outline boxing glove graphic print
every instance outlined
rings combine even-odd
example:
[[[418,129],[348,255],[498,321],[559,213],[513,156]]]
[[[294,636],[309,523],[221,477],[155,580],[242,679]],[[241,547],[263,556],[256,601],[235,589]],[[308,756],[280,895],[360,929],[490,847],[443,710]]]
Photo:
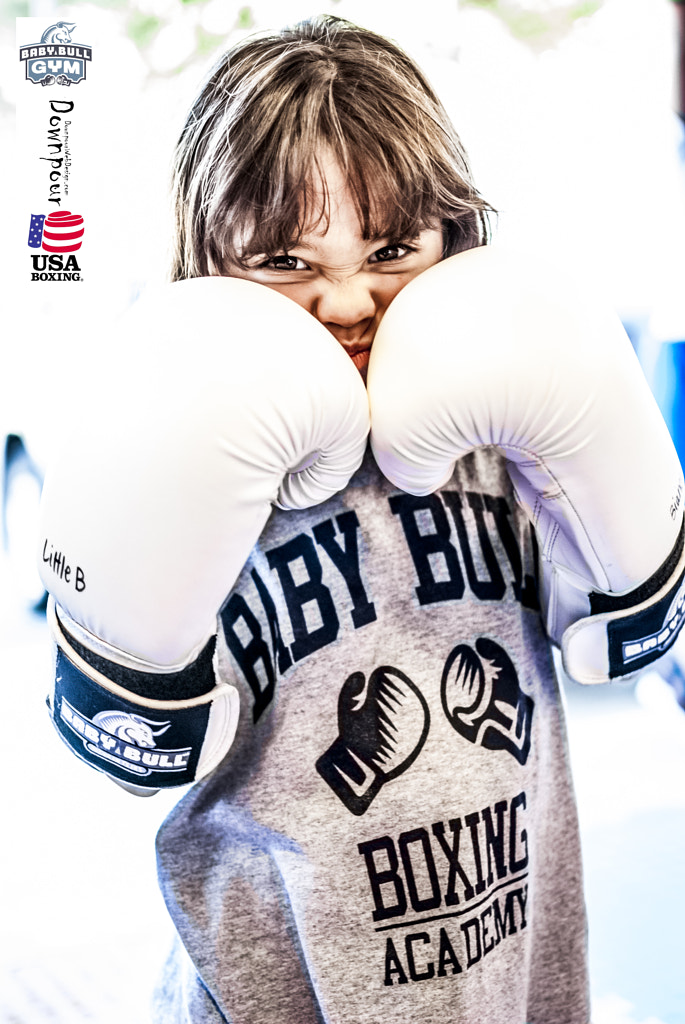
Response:
[[[360,670],[347,677],[338,699],[338,736],[316,763],[317,771],[350,812],[356,815],[364,814],[383,786],[408,770],[420,754],[429,731],[430,717],[428,705],[420,690],[407,675],[395,668],[383,665],[373,671],[368,680]],[[463,738],[490,751],[506,751],[524,766],[530,751],[534,701],[521,688],[514,665],[504,648],[488,637],[480,637],[471,648],[466,643],[455,646],[446,660],[441,679],[441,699],[443,711],[452,727]]]
[[[475,641],[475,649],[463,644],[457,645],[447,659],[441,680],[441,700],[446,717],[455,730],[466,739],[489,750],[506,750],[522,765],[526,763],[530,750],[534,701],[521,689],[515,668],[505,649],[489,638],[481,637]]]
[[[416,685],[403,673],[396,668],[382,666],[373,670],[367,682],[363,672],[354,672],[346,680],[339,695],[338,706],[339,736],[316,763],[317,771],[352,813],[359,816],[365,812],[384,784],[406,771],[418,757],[429,732],[429,710],[425,699]]]

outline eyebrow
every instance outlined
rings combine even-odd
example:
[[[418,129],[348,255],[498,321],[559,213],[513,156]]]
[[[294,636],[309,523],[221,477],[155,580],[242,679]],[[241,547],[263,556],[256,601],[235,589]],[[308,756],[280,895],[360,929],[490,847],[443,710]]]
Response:
[[[412,234],[401,235],[383,234],[375,235],[367,239],[360,239],[366,244],[373,245],[379,243],[385,243],[385,245],[402,244],[403,242],[412,243],[418,240],[423,231],[419,231]],[[311,253],[315,247],[305,242],[294,239],[285,246],[283,251],[287,252],[291,249],[300,249]]]

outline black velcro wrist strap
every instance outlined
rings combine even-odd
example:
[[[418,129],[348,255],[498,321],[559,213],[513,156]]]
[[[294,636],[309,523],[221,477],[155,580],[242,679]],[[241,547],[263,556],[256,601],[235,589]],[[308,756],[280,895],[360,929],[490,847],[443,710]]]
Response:
[[[666,653],[675,642],[685,621],[685,552],[681,533],[676,545],[677,559],[671,559],[671,573],[658,590],[644,598],[645,590],[641,588],[635,592],[635,600],[632,604],[624,599],[618,602],[621,606],[578,620],[565,631],[561,644],[564,667],[570,678],[582,683],[601,683],[631,675],[643,669]]]
[[[206,700],[198,706],[180,709],[158,708],[144,707],[138,699],[135,703],[114,693],[83,673],[57,648],[54,700],[52,711],[54,724],[61,736],[79,757],[96,767],[119,779],[156,788],[182,785],[194,780],[208,724],[209,704]]]
[[[158,700],[140,696],[124,688],[84,661],[75,650],[53,611],[51,624],[56,642],[55,681],[53,699],[49,704],[54,724],[60,736],[80,759],[122,782],[152,790],[186,785],[210,771],[226,753],[233,739],[238,717],[238,691],[225,683],[215,684],[208,694],[185,700]]]

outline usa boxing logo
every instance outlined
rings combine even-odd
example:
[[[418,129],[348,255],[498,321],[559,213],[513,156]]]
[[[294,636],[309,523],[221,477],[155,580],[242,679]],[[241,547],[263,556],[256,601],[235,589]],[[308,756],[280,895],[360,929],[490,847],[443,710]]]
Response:
[[[429,728],[429,710],[423,694],[403,672],[388,666],[381,666],[373,671],[367,682],[363,672],[354,672],[346,680],[339,695],[338,708],[339,736],[316,763],[317,771],[348,809],[355,815],[362,815],[386,783],[396,778],[410,767],[418,756],[425,742]]]
[[[84,234],[84,220],[82,216],[68,211],[56,211],[47,215],[41,214],[32,214],[29,227],[28,246],[33,249],[42,249],[44,252],[66,254],[78,251],[81,247]]]
[[[157,749],[155,739],[166,732],[171,722],[154,722],[139,715],[116,710],[101,711],[91,719],[80,713],[63,696],[60,705],[60,718],[83,742],[86,749],[98,758],[112,763],[137,776],[148,776],[153,772],[182,772],[187,768],[192,748],[172,749]]]
[[[53,85],[70,86],[85,80],[87,64],[92,60],[92,46],[72,43],[72,34],[76,27],[75,23],[60,21],[48,27],[43,33],[39,43],[20,46],[19,59],[25,63],[25,76],[27,80],[44,87]]]
[[[446,660],[441,682],[441,696],[444,713],[452,726],[463,738],[488,750],[505,750],[524,766],[530,751],[534,701],[521,689],[515,668],[506,651],[493,640],[483,637],[476,639],[475,649],[465,644],[456,645]]]
[[[32,254],[31,258],[33,270],[31,276],[31,281],[61,281],[80,280],[80,269],[75,254],[81,247],[85,230],[83,217],[70,211],[57,211],[47,215],[41,214],[31,214],[28,243],[30,249],[42,249],[42,254]]]

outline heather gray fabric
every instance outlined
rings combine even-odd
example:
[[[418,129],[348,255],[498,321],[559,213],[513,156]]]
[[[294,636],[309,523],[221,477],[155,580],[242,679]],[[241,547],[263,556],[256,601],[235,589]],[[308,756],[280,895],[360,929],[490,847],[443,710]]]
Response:
[[[438,494],[416,499],[391,489],[369,456],[345,492],[305,513],[275,512],[220,615],[219,648],[223,672],[241,689],[241,721],[233,749],[219,768],[186,795],[158,832],[160,885],[180,938],[156,995],[156,1021],[165,1024],[285,1024],[587,1024],[586,930],[578,833],[561,700],[537,606],[534,544],[529,526],[515,505],[503,460],[491,450],[463,459],[450,483]]]

